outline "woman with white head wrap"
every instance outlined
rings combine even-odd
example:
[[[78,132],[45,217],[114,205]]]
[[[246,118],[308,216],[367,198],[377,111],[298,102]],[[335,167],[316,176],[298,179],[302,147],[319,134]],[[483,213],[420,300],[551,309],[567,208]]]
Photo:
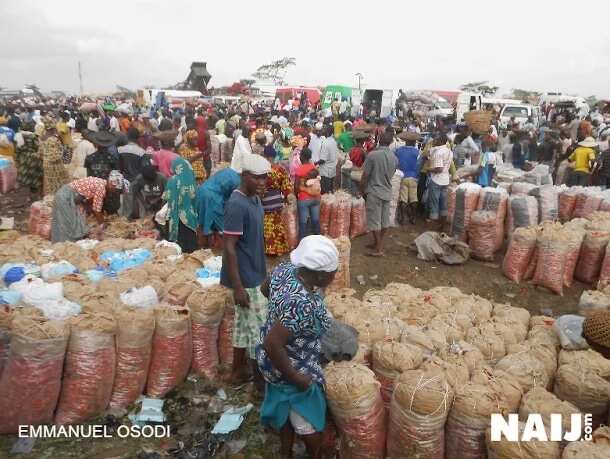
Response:
[[[266,382],[265,398],[261,410],[261,421],[281,432],[281,457],[289,457],[295,432],[305,443],[310,457],[319,457],[322,431],[325,427],[326,401],[323,391],[324,378],[321,366],[321,337],[330,328],[330,318],[318,289],[327,287],[333,280],[338,267],[338,252],[333,242],[324,236],[314,235],[303,238],[298,246],[290,255],[290,263],[282,263],[275,268],[270,277],[260,289],[269,299],[267,320],[261,331],[262,344],[257,348],[257,363]]]

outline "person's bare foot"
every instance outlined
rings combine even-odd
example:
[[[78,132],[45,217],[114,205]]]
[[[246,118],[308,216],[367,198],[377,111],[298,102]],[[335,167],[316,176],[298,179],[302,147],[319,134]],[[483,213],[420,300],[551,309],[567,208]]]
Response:
[[[375,257],[382,257],[384,256],[384,252],[368,252],[367,251],[366,256]]]

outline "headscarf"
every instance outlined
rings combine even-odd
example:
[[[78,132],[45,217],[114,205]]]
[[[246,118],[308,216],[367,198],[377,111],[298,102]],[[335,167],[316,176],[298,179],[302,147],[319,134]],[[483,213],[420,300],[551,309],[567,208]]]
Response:
[[[190,142],[193,138],[197,137],[198,139],[199,135],[196,129],[190,129],[185,133],[184,138],[185,142],[190,149],[191,145]]]
[[[197,215],[195,209],[196,183],[194,173],[192,167],[188,161],[183,158],[179,157],[172,161],[171,170],[174,175],[168,180],[165,197],[168,204],[169,236],[169,241],[176,241],[178,237],[179,222],[194,231],[197,229]]]
[[[319,235],[311,235],[302,239],[296,249],[291,252],[290,257],[292,264],[298,268],[303,267],[314,271],[333,272],[338,269],[338,261],[339,253],[334,243],[329,238]]]
[[[121,191],[128,192],[130,183],[126,180],[121,172],[117,170],[112,170],[109,175],[107,181],[114,187]]]
[[[46,115],[42,118],[42,122],[44,125],[45,130],[49,130],[56,129],[57,120],[51,115]]]

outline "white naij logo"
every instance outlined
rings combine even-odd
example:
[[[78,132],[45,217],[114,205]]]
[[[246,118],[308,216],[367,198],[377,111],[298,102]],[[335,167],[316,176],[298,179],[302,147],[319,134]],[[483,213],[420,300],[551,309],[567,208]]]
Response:
[[[519,424],[519,414],[508,414],[508,420],[501,414],[491,414],[491,415],[491,441],[501,441],[503,436],[507,441],[524,442],[533,440],[544,441],[567,441],[590,440],[592,432],[592,414],[571,414],[570,423],[570,429],[564,432],[563,425],[563,414],[550,414],[550,426],[545,425],[541,414],[530,414],[525,421],[524,426],[520,431]]]

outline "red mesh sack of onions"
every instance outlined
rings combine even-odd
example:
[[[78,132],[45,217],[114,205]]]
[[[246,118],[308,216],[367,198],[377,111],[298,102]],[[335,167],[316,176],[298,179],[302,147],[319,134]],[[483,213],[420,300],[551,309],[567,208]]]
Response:
[[[508,201],[508,194],[505,189],[501,188],[486,187],[481,190],[480,196],[477,205],[477,210],[493,211],[496,215],[496,221],[494,226],[496,231],[495,238],[494,251],[500,250],[504,241],[505,231],[504,223],[506,218]]]
[[[233,363],[233,331],[235,316],[235,310],[231,300],[231,303],[226,307],[219,327],[218,338],[218,345],[219,363],[224,367],[228,369],[232,367]]]
[[[558,216],[560,221],[564,223],[571,220],[573,214],[577,199],[578,191],[574,189],[569,189],[561,193],[560,193],[558,201]]]
[[[352,198],[351,212],[350,219],[350,238],[354,238],[367,233],[366,216],[366,210],[364,198],[360,198]]]
[[[146,308],[129,308],[125,307],[116,311],[118,331],[116,340],[117,344],[117,358],[116,373],[109,407],[116,408],[125,408],[133,404],[142,393],[146,383],[150,361],[153,335],[155,327],[154,310]]]
[[[472,213],[468,229],[468,235],[469,245],[471,249],[471,255],[476,259],[488,261],[493,261],[494,257],[496,243],[498,230],[497,225],[503,226],[503,223],[498,223],[496,212],[479,210]]]
[[[57,425],[80,423],[99,415],[108,407],[112,392],[115,374],[116,362],[115,340],[116,324],[114,317],[110,314],[101,312],[89,314],[81,314],[70,320],[70,338],[67,350],[61,392],[55,419]]]
[[[333,212],[333,208],[336,204],[336,199],[334,194],[329,193],[321,195],[320,212],[320,227],[322,235],[329,235],[329,227],[331,220],[331,216]]]
[[[333,205],[329,227],[329,237],[335,239],[344,236],[349,238],[350,231],[351,209],[351,196],[347,193],[343,191],[339,191],[335,193],[336,203],[334,207]]]
[[[537,240],[537,229],[534,227],[524,227],[516,229],[510,241],[503,261],[502,268],[503,274],[509,279],[517,283],[524,279],[526,272],[535,252]]]
[[[602,264],[606,251],[606,247],[610,238],[610,234],[605,231],[587,230],[585,234],[576,268],[574,272],[574,277],[578,280],[585,283],[592,284],[598,279],[601,270]]]
[[[286,239],[288,246],[292,251],[298,244],[299,237],[298,232],[298,217],[296,201],[290,199],[288,203],[282,208],[281,215],[286,234]]]
[[[537,254],[537,260],[533,280],[534,284],[545,287],[557,294],[563,295],[564,275],[567,251],[566,237],[562,229],[553,226],[543,229],[538,238],[536,254]]]
[[[48,321],[42,318],[20,317],[12,320],[11,341],[10,349],[4,370],[0,379],[0,434],[14,433],[18,431],[20,425],[36,425],[52,422],[60,391],[64,358],[70,330],[63,321]]]
[[[381,459],[385,457],[386,430],[386,415],[383,402],[379,388],[379,384],[373,372],[365,366],[349,362],[332,362],[325,367],[326,393],[329,408],[340,437],[340,457],[359,459]]]
[[[219,326],[222,320],[225,308],[232,300],[232,295],[230,290],[220,285],[214,285],[207,288],[203,288],[195,291],[188,298],[187,305],[190,309],[191,315],[193,349],[192,368],[198,375],[204,375],[209,379],[214,379],[218,376],[217,369],[219,363],[218,346],[218,338]]]
[[[604,195],[596,189],[585,189],[577,194],[574,210],[571,218],[587,218],[599,209],[604,198]]]
[[[461,241],[466,243],[468,235],[467,231],[472,212],[476,210],[481,189],[479,185],[471,183],[464,183],[459,185],[456,191],[455,210],[451,227],[451,235]]]
[[[190,312],[188,308],[166,304],[162,304],[155,308],[155,317],[156,325],[153,340],[153,346],[146,391],[147,395],[151,397],[162,398],[185,379],[190,368],[192,353],[191,324]]]

